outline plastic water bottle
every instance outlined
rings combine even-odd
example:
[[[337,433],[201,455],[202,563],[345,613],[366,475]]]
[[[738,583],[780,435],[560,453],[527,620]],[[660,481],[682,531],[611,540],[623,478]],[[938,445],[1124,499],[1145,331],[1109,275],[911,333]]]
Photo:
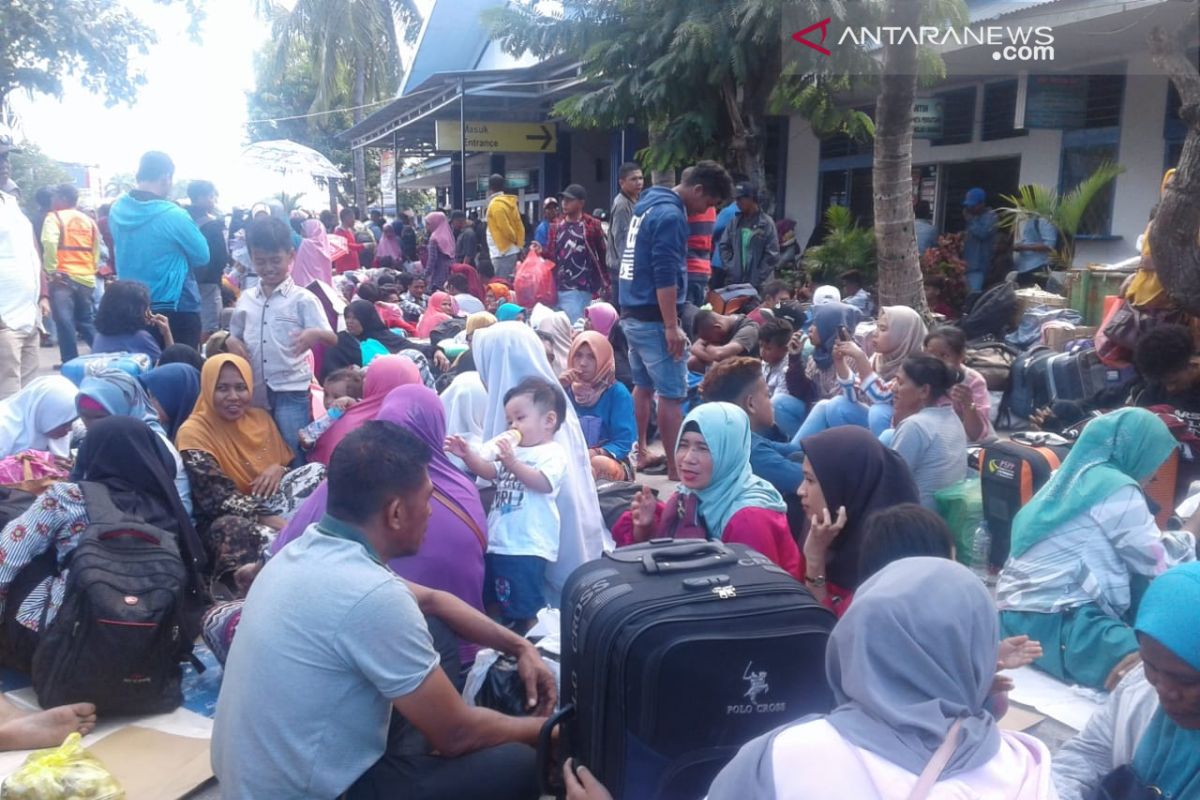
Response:
[[[328,430],[343,414],[343,409],[335,407],[328,410],[325,415],[299,430],[298,439],[301,448],[307,451],[313,448],[320,436]]]
[[[504,440],[508,440],[514,448],[519,446],[522,439],[522,435],[520,431],[516,429],[507,429],[481,445],[479,451],[480,457],[486,461],[496,461],[499,457],[499,452],[500,442]]]
[[[991,535],[986,520],[981,520],[976,529],[972,540],[969,561],[969,568],[983,581],[987,583],[990,577],[989,566]]]

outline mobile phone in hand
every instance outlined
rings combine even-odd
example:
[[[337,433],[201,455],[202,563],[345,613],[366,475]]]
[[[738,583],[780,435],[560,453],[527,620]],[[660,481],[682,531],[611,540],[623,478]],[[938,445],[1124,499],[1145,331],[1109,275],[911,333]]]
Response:
[[[847,342],[851,340],[851,337],[847,328],[845,325],[839,325],[837,333],[838,338],[840,341]]]

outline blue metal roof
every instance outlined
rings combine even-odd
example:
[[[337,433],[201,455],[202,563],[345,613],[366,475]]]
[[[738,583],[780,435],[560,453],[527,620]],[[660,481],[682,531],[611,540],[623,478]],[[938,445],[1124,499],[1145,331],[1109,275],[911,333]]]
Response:
[[[401,84],[399,96],[404,96],[435,74],[473,70],[480,66],[480,61],[487,52],[489,63],[483,66],[488,69],[502,69],[519,66],[527,66],[529,62],[500,53],[498,47],[489,50],[490,37],[480,17],[484,10],[507,6],[507,0],[434,0],[422,26],[412,62]]]

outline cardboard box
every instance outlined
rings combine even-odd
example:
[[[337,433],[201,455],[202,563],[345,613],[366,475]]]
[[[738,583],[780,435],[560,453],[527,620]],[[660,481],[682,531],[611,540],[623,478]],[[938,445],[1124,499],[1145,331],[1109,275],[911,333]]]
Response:
[[[1094,337],[1098,330],[1096,326],[1077,326],[1073,328],[1051,327],[1043,329],[1042,336],[1046,345],[1057,352],[1062,352],[1068,342],[1079,339],[1089,339]]]

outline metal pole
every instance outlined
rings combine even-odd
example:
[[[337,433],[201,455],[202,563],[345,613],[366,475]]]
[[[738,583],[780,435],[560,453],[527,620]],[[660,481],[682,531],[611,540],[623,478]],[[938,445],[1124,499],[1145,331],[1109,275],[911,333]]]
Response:
[[[460,195],[464,212],[467,204],[466,191],[467,182],[466,167],[466,135],[465,94],[465,79],[459,78],[460,105]]]
[[[398,160],[398,131],[394,131],[392,137],[392,195],[395,219],[400,217],[398,180],[400,171]]]

